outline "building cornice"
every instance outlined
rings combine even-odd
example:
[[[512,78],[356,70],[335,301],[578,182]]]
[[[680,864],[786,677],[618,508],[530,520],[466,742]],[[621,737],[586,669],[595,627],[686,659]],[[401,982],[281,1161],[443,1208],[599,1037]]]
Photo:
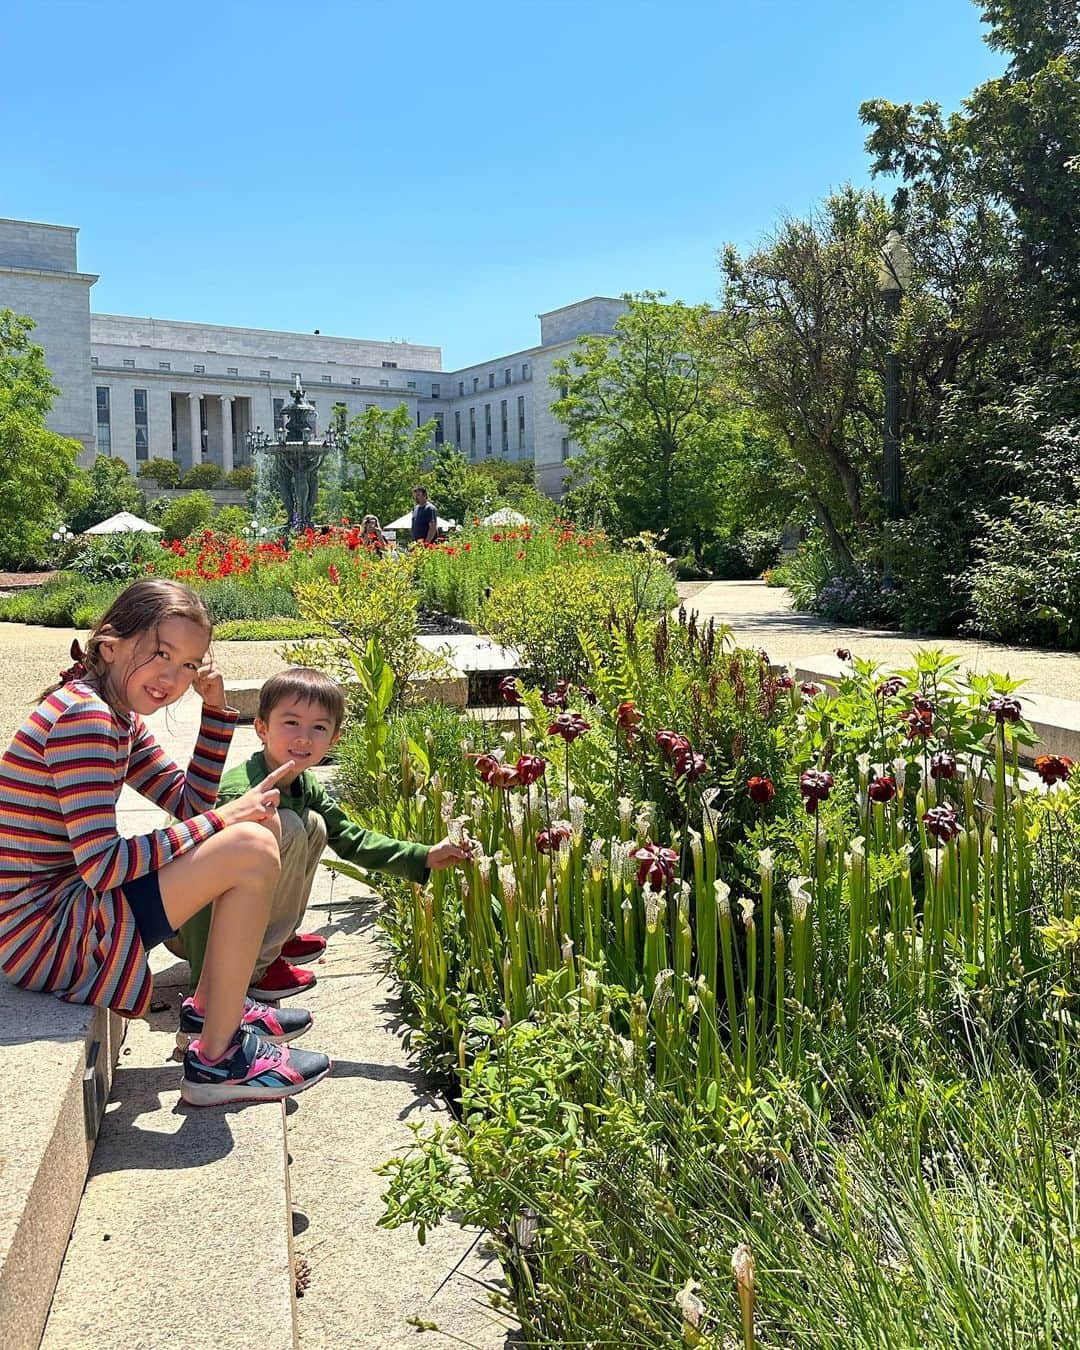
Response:
[[[84,283],[91,285],[95,284],[99,278],[99,274],[89,274],[68,270],[0,264],[0,274],[29,277],[39,279],[60,280]]]

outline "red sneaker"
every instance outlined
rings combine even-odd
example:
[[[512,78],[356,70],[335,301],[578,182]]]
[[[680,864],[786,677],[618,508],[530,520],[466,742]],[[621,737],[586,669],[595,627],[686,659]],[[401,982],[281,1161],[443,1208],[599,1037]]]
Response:
[[[316,982],[316,977],[312,972],[301,969],[279,957],[249,987],[248,996],[259,1002],[274,1001],[295,995],[310,989]]]
[[[306,965],[318,960],[326,950],[327,940],[322,935],[295,933],[281,948],[280,957],[294,965]]]

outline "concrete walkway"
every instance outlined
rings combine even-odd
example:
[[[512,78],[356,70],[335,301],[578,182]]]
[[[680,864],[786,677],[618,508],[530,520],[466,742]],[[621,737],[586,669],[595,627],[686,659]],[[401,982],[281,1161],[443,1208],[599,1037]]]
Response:
[[[1008,646],[969,639],[930,637],[920,638],[884,631],[844,626],[792,610],[789,592],[781,588],[769,588],[761,581],[717,581],[698,589],[685,601],[686,607],[731,627],[737,644],[765,649],[773,660],[784,664],[848,647],[856,657],[871,658],[891,667],[903,667],[911,662],[911,654],[919,647],[940,648],[961,658],[964,668],[981,673],[991,671],[1027,681],[1026,690],[1066,699],[1080,699],[1080,654]]]

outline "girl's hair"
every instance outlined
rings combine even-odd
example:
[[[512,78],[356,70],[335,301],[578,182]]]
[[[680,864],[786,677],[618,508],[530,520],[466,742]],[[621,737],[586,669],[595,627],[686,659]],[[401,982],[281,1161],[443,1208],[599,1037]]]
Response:
[[[361,525],[362,530],[370,523],[374,525],[377,529],[381,530],[381,525],[378,517],[372,514],[364,515]]]
[[[70,670],[60,673],[60,679],[40,696],[45,698],[71,679],[80,678],[92,683],[115,711],[126,714],[127,710],[115,707],[109,699],[106,678],[107,666],[100,653],[102,639],[134,637],[144,633],[157,634],[162,623],[173,618],[188,620],[203,628],[209,641],[212,634],[212,621],[203,600],[194,592],[176,581],[164,578],[147,578],[131,584],[115,598],[88,638],[85,650]],[[73,656],[77,649],[73,643]]]

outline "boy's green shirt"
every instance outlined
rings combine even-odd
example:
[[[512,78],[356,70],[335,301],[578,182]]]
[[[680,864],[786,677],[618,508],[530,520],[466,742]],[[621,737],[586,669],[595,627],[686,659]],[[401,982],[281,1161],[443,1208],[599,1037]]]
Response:
[[[306,809],[318,813],[325,821],[328,842],[340,858],[367,869],[381,870],[421,884],[426,880],[429,848],[423,844],[401,841],[364,828],[352,821],[318,781],[311,770],[304,770],[290,785],[280,787],[280,808],[290,810],[301,816]],[[251,756],[247,761],[226,773],[221,780],[217,801],[221,804],[234,800],[262,781],[270,771],[262,751]]]

